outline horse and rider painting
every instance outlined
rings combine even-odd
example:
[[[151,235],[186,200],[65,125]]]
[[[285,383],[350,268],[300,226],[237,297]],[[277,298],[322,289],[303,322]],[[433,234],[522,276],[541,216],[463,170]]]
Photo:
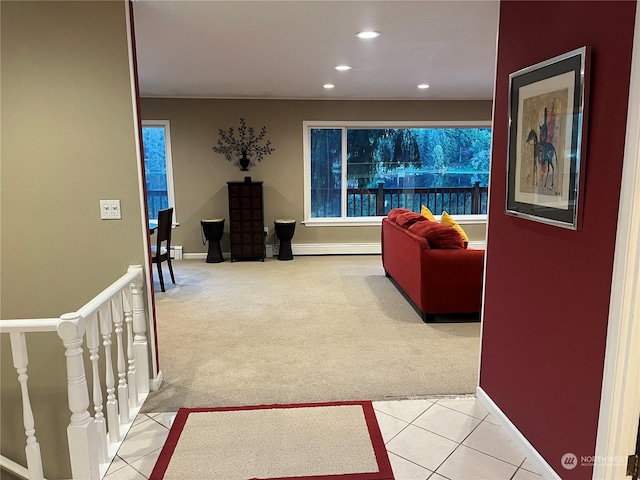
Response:
[[[561,195],[561,188],[563,184],[563,173],[564,169],[562,152],[565,152],[566,124],[565,120],[567,113],[568,98],[569,92],[567,88],[541,94],[524,99],[522,106],[522,131],[520,151],[522,155],[519,186],[521,193],[531,193],[554,196]]]

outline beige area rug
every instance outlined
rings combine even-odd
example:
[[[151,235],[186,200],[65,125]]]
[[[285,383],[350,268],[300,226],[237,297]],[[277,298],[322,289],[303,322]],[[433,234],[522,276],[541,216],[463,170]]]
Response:
[[[181,407],[210,407],[244,405],[305,403],[368,399],[372,400],[475,393],[478,372],[480,324],[476,322],[426,324],[384,274],[379,254],[356,256],[298,256],[287,262],[270,258],[260,261],[208,264],[201,260],[174,261],[177,286],[168,282],[166,293],[157,292],[156,299],[159,363],[164,379],[159,390],[151,393],[142,408],[143,412],[177,411]]]
[[[256,479],[314,480],[337,478],[345,480],[393,480],[392,470],[371,401],[315,404],[280,405],[233,408],[227,407],[212,409],[180,409],[152,473],[150,480],[211,479],[237,480]]]

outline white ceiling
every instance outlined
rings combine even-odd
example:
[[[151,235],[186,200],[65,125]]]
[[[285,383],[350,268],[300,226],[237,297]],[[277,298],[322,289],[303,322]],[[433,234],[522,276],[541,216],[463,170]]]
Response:
[[[140,0],[133,4],[140,87],[142,97],[271,98],[309,99],[492,99],[493,91],[499,0],[389,1],[269,1]],[[353,35],[362,29],[375,29],[383,34],[376,40],[360,40]],[[337,72],[334,67],[346,63],[354,68],[347,72]],[[325,83],[336,84],[333,90],[322,89]],[[429,83],[430,89],[417,89],[419,83]]]

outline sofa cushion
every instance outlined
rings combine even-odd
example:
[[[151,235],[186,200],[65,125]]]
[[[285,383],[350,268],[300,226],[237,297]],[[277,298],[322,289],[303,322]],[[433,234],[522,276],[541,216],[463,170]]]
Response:
[[[462,237],[455,228],[435,222],[425,221],[412,224],[408,229],[413,233],[426,239],[431,249],[464,249],[464,245]]]
[[[410,211],[407,211],[399,214],[396,218],[396,223],[401,226],[407,228],[412,225],[418,222],[429,222],[425,217],[418,213]]]
[[[390,210],[387,216],[388,216],[389,220],[396,222],[399,215],[403,213],[410,212],[410,210],[403,208],[395,208]]]
[[[464,248],[467,248],[469,240],[468,236],[462,228],[455,220],[454,218],[449,215],[446,211],[443,211],[441,218],[440,223],[454,228],[459,232],[463,240],[464,244]]]
[[[433,214],[427,206],[423,205],[421,207],[421,215],[422,215],[429,220],[433,222],[437,221],[436,220]]]

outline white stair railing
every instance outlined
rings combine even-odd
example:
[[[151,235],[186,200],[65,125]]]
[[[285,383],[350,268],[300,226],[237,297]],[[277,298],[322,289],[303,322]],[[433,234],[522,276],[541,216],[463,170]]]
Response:
[[[43,479],[43,468],[39,445],[35,435],[35,426],[27,382],[27,370],[28,360],[25,335],[29,332],[56,331],[66,350],[68,402],[71,413],[67,434],[73,479],[101,479],[149,392],[150,377],[147,333],[147,317],[144,307],[143,288],[144,278],[142,266],[131,266],[127,273],[76,312],[64,314],[59,318],[32,320],[0,320],[0,333],[9,333],[14,363],[21,388],[26,444],[28,479]],[[86,353],[90,363],[91,389],[88,384],[84,364]],[[114,371],[112,352],[114,332],[116,367]],[[104,358],[104,371],[100,372],[100,353]],[[15,461],[0,462],[14,469]],[[93,417],[90,412],[90,395],[93,403]]]

